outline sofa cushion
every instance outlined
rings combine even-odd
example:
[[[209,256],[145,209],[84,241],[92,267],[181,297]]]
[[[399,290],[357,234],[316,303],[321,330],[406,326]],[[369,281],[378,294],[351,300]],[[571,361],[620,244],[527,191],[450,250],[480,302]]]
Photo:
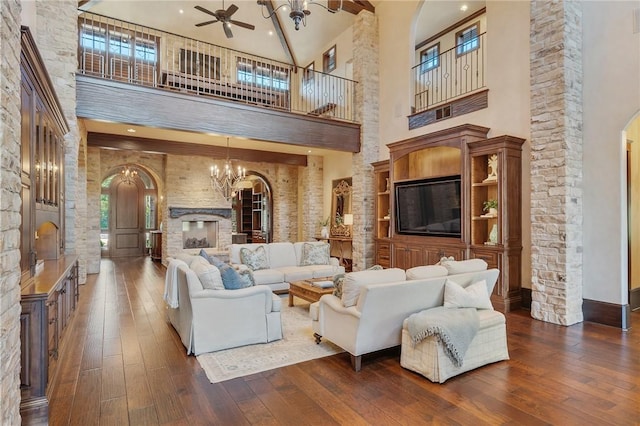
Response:
[[[284,282],[284,273],[276,269],[267,269],[263,270],[254,271],[253,275],[256,285],[268,285],[273,284],[280,283]]]
[[[239,272],[234,269],[231,265],[224,263],[218,266],[222,280],[225,289],[239,289],[249,287],[252,285],[249,279],[242,277]]]
[[[271,268],[278,268],[292,266],[297,266],[295,251],[292,243],[288,242],[280,242],[276,243],[271,243],[266,246],[269,252],[269,263]]]
[[[203,262],[197,261],[193,261],[191,269],[198,277],[204,289],[220,290],[225,288],[222,279],[219,269],[216,266],[209,264],[209,262],[203,259]]]
[[[313,278],[325,278],[330,277],[332,278],[335,274],[340,273],[344,273],[344,267],[332,265],[315,265],[305,266],[306,269],[312,271]]]
[[[448,275],[451,275],[476,272],[487,270],[488,263],[481,259],[469,259],[467,260],[458,261],[452,260],[441,260],[440,264],[445,267],[448,271]]]
[[[286,267],[282,267],[277,269],[284,274],[284,281],[289,282],[305,280],[313,278],[313,271],[305,267],[297,266],[290,266]]]
[[[240,248],[240,255],[241,263],[248,266],[252,270],[269,269],[269,264],[266,250],[264,246],[260,246],[253,250],[246,248]]]
[[[406,276],[407,280],[412,280],[425,279],[439,277],[448,276],[448,270],[444,266],[436,265],[425,265],[427,266],[422,266],[411,268],[406,271]]]
[[[399,281],[404,281],[406,277],[405,271],[398,268],[391,268],[380,270],[365,270],[346,274],[345,281],[343,285],[342,302],[345,307],[356,306],[360,293],[361,286],[372,284],[389,283]]]
[[[329,248],[330,248],[329,244],[325,243],[320,244],[304,243],[302,250],[302,257],[300,265],[302,266],[313,265],[328,265],[330,257]]]
[[[444,308],[462,308],[493,309],[487,289],[487,285],[485,279],[471,284],[465,288],[448,278],[445,283],[444,296]]]
[[[268,249],[268,245],[265,243],[250,243],[246,244],[231,244],[229,252],[229,262],[232,264],[241,264],[240,253],[241,248],[247,248],[253,250],[260,246],[264,246],[267,251],[269,257]]]
[[[314,241],[310,242],[297,242],[293,244],[296,258],[296,263],[298,266],[302,265],[303,253],[303,248],[306,244],[322,246],[328,244],[328,243],[321,241]]]

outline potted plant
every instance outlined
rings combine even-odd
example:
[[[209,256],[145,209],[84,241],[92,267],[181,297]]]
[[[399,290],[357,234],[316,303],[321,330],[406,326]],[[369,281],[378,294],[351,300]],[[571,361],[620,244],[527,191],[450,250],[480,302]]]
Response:
[[[483,202],[483,211],[487,212],[489,215],[493,216],[497,216],[497,210],[498,204],[497,199],[490,199],[488,200]]]
[[[329,238],[329,231],[328,227],[330,222],[330,215],[325,218],[320,220],[319,225],[320,223],[321,229],[321,233],[320,233],[322,238]]]

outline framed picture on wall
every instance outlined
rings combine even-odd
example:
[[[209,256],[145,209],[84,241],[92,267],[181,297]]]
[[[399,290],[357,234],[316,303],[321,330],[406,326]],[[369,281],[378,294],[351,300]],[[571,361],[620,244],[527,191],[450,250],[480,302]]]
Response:
[[[328,73],[336,69],[336,45],[334,45],[323,54],[323,72]]]

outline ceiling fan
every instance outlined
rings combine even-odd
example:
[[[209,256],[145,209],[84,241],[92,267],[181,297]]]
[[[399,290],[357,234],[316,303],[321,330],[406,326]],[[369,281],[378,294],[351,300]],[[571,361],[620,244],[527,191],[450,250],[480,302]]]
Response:
[[[201,6],[195,6],[195,9],[212,16],[216,19],[196,24],[196,28],[218,22],[222,22],[224,31],[227,38],[232,38],[233,34],[231,30],[231,24],[251,30],[255,30],[255,26],[250,24],[231,19],[232,15],[239,9],[235,4],[230,5],[225,11],[224,6],[224,0],[222,4],[224,8],[212,12]]]

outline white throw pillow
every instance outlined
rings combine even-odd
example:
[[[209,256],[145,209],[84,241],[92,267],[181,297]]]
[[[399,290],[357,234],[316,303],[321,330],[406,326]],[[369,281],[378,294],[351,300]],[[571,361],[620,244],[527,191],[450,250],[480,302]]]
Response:
[[[204,289],[221,290],[225,288],[223,283],[219,269],[215,266],[210,264],[205,259],[205,263],[197,262],[193,262],[191,269],[195,272],[199,279]]]
[[[406,280],[405,270],[397,268],[389,268],[391,269],[373,270],[365,270],[346,274],[342,290],[342,295],[341,299],[344,307],[348,307],[356,305],[358,301],[361,287],[370,284],[388,283]]]
[[[448,270],[448,274],[451,275],[467,273],[478,272],[486,270],[488,265],[484,260],[480,259],[469,259],[467,260],[458,261],[452,260],[441,260],[440,263],[443,266]]]
[[[444,300],[444,308],[462,308],[493,309],[487,289],[486,281],[484,280],[470,284],[466,289],[448,278],[445,283]]]
[[[411,268],[406,271],[406,276],[407,280],[413,280],[433,278],[439,277],[443,277],[448,275],[448,270],[444,266],[436,265],[425,265],[427,266],[422,266]]]

